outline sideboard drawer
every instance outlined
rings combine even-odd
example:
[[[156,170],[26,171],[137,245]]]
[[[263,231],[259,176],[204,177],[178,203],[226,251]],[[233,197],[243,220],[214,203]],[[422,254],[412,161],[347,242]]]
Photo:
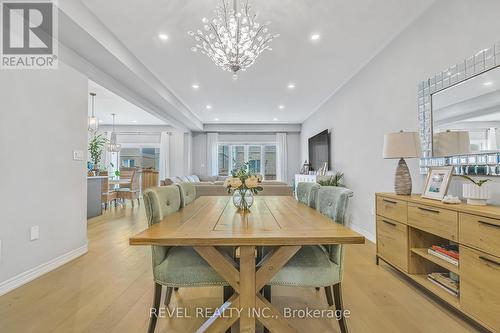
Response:
[[[379,216],[377,218],[377,252],[379,256],[388,262],[407,272],[408,264],[408,254],[407,250],[408,246],[408,229],[407,225]]]
[[[479,216],[462,213],[460,215],[460,228],[459,237],[460,243],[479,249],[487,253],[500,257],[500,220],[495,219],[485,218]]]
[[[473,317],[478,319],[485,324],[496,331],[500,331],[500,258],[494,257],[479,251],[474,250],[464,246],[460,246],[460,293],[461,309]]]
[[[388,198],[381,196],[377,196],[376,204],[377,214],[378,215],[400,222],[405,223],[407,222],[407,202],[390,198]]]
[[[408,203],[408,224],[422,230],[430,233],[450,240],[457,241],[458,239],[458,213],[450,210],[437,208],[430,206]]]

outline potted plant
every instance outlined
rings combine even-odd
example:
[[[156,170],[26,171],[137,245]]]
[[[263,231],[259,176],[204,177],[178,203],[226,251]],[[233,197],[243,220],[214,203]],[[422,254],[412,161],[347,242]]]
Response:
[[[462,175],[464,176],[460,176],[470,182],[463,184],[463,197],[467,199],[467,204],[474,205],[486,205],[489,198],[490,200],[490,193],[488,187],[484,185],[492,179],[487,179],[477,180],[477,181],[468,176]]]
[[[103,150],[108,140],[102,135],[104,134],[100,134],[98,135],[94,135],[90,141],[89,144],[88,150],[89,150],[91,162],[93,163],[93,170],[95,175],[99,174],[98,173],[99,167],[100,160],[101,162],[102,154]]]
[[[344,187],[343,182],[344,174],[341,172],[336,172],[335,175],[332,176],[326,179],[322,179],[317,181],[318,184],[322,186],[331,186]]]
[[[248,163],[244,163],[242,166],[232,171],[231,176],[226,179],[223,186],[228,189],[228,193],[233,192],[233,204],[241,211],[248,212],[253,203],[254,199],[253,196],[264,189],[260,185],[260,180],[259,176],[250,172],[248,167]]]

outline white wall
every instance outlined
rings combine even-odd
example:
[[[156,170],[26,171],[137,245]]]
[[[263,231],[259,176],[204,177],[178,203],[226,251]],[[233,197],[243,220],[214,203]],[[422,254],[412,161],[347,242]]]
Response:
[[[383,134],[397,130],[418,131],[417,106],[417,87],[418,83],[436,73],[474,54],[480,50],[491,46],[499,40],[500,22],[497,15],[500,11],[500,1],[494,0],[473,1],[469,0],[439,0],[424,13],[375,57],[356,75],[331,97],[320,109],[304,122],[302,127],[301,150],[302,161],[307,158],[307,138],[326,128],[332,129],[332,160],[334,168],[345,171],[347,186],[355,192],[353,215],[353,227],[373,239],[375,233],[374,212],[374,193],[378,191],[393,191],[393,179],[397,161],[382,159]],[[423,179],[418,173],[416,160],[409,161],[414,181],[414,192],[421,192]],[[452,184],[452,191],[458,191],[458,185]]]
[[[193,144],[192,165],[193,173],[199,175],[206,176],[207,172],[206,165],[206,133],[200,132],[194,132],[192,139]],[[300,132],[287,132],[287,144],[288,156],[287,160],[288,172],[288,182],[291,182],[295,173],[298,173],[301,164],[300,159]],[[219,141],[225,143],[272,143],[276,142],[276,134],[270,133],[219,133]]]
[[[0,156],[9,156],[9,160],[16,163],[0,163],[1,184],[0,189],[0,233],[1,247],[0,270],[0,295],[39,273],[85,252],[87,247],[86,212],[87,90],[87,79],[62,63],[58,70],[2,70],[0,76]],[[33,224],[40,226],[40,239],[30,242],[30,228]],[[73,150],[82,150],[85,154],[83,161],[73,161]],[[24,274],[28,272],[35,275]]]

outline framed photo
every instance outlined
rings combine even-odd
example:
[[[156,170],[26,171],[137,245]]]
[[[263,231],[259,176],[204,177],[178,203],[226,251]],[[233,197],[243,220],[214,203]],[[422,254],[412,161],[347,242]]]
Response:
[[[453,175],[453,166],[443,166],[441,167],[431,167],[426,180],[424,190],[422,196],[424,198],[432,199],[437,200],[442,200],[446,196],[451,179]]]

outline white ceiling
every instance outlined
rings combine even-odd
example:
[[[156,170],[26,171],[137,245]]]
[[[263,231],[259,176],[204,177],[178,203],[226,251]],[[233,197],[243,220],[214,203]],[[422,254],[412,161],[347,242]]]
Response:
[[[89,80],[89,93],[92,92],[96,93],[95,100],[95,114],[102,125],[112,124],[112,114],[116,113],[115,122],[116,125],[165,125],[166,123],[131,103],[94,82]],[[88,114],[91,115],[91,100],[89,95]]]
[[[201,18],[207,16],[211,19],[217,0],[106,0],[81,0],[125,45],[142,62],[193,112],[205,123],[301,123],[393,38],[435,0],[311,0],[307,1],[289,0],[250,0],[260,15],[260,22],[272,21],[271,32],[281,34],[272,43],[273,50],[264,52],[257,61],[247,72],[240,74],[238,81],[233,81],[230,73],[219,70],[206,56],[190,51],[195,42],[186,32],[202,27]],[[313,44],[309,38],[312,33],[321,33],[321,40]],[[158,39],[159,32],[169,35],[168,41],[163,42]],[[289,82],[296,83],[296,88],[292,91],[286,88]],[[191,88],[193,83],[198,83],[201,87],[196,91]],[[278,109],[279,104],[286,107],[282,110]],[[206,109],[207,104],[212,106],[211,110]]]

